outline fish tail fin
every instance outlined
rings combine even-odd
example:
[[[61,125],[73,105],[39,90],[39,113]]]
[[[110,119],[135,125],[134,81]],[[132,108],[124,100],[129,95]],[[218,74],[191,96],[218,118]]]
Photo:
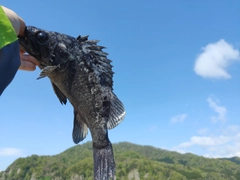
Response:
[[[115,171],[115,167],[114,156],[112,146],[112,145],[109,141],[109,144],[105,147],[100,148],[96,147],[93,146],[94,167],[94,180],[116,180]]]

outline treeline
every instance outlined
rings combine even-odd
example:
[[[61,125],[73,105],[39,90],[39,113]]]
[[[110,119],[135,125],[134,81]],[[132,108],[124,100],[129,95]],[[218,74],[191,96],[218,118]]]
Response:
[[[184,154],[163,150],[149,146],[142,146],[124,142],[113,145],[115,155],[117,179],[121,180],[136,179],[156,180],[160,179],[163,180],[167,179],[172,180],[203,180],[201,179],[210,180],[240,180],[240,158],[234,157],[235,158],[215,159],[206,158],[190,154]],[[93,180],[93,168],[92,147],[92,143],[89,142],[84,144],[73,147],[60,154],[53,156],[39,156],[35,155],[25,158],[19,158],[4,171],[0,173],[0,180],[32,180],[30,179],[39,180]]]

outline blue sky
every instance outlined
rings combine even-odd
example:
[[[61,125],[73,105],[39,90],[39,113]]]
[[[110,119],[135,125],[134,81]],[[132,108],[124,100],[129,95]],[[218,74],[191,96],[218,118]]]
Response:
[[[124,104],[127,112],[125,120],[114,129],[109,131],[109,136],[112,143],[126,141],[143,145],[150,145],[160,148],[184,153],[188,152],[207,157],[225,157],[240,156],[240,54],[240,34],[239,10],[240,4],[239,0],[226,1],[222,0],[200,1],[193,1],[189,0],[177,1],[144,0],[134,1],[89,0],[67,1],[24,1],[2,0],[1,4],[14,10],[25,20],[26,24],[49,30],[61,32],[76,37],[80,35],[90,35],[89,38],[100,40],[99,44],[105,46],[114,67],[114,91]],[[0,98],[0,170],[5,170],[15,159],[32,155],[54,155],[74,146],[71,135],[73,122],[73,110],[70,104],[61,105],[55,95],[47,78],[36,80],[40,72],[39,69],[33,72],[18,71],[13,81]],[[81,144],[91,140],[90,133]]]

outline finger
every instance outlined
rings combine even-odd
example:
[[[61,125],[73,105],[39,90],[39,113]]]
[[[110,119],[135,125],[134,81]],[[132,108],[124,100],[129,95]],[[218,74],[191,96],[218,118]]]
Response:
[[[38,60],[34,57],[30,55],[25,54],[21,54],[20,52],[20,58],[23,62],[24,61],[30,62],[36,66],[38,66],[40,64]]]
[[[20,48],[20,54],[24,54],[26,52],[24,50]]]
[[[33,71],[37,68],[36,67],[33,63],[26,61],[22,61],[21,59],[21,63],[19,69],[19,70],[32,71]]]

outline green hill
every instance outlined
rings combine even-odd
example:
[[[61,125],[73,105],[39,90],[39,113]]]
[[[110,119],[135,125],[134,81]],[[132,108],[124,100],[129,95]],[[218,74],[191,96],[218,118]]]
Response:
[[[113,145],[115,156],[117,176],[117,180],[191,180],[240,180],[240,158],[235,157],[231,158],[213,159],[197,156],[189,153],[183,154],[160,149],[149,146],[142,146],[124,142]],[[25,158],[19,158],[8,167],[5,172],[0,172],[0,180],[93,180],[93,170],[92,147],[91,141],[84,144],[75,146],[55,156],[39,156],[35,155]]]

